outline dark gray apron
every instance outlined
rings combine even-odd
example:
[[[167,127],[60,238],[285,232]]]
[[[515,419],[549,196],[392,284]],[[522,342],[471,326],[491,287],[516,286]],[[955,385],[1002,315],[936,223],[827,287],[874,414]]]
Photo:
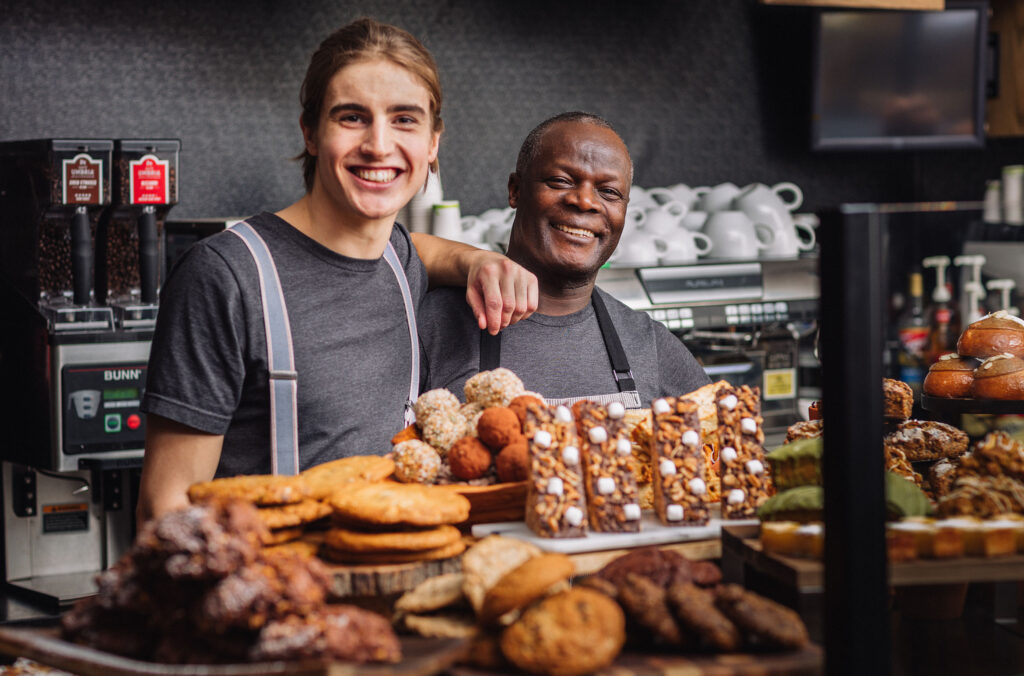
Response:
[[[612,367],[613,376],[617,384],[618,392],[603,394],[595,394],[563,398],[545,398],[549,405],[565,405],[570,406],[578,401],[587,400],[607,405],[612,402],[620,402],[628,409],[638,409],[643,408],[627,358],[605,305],[595,289],[590,297]],[[492,370],[500,366],[501,333],[493,336],[485,330],[480,331],[480,371]]]

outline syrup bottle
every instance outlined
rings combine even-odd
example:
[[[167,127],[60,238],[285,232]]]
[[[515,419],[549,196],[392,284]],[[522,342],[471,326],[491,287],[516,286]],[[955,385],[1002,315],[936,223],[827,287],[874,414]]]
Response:
[[[897,357],[898,367],[898,378],[909,385],[915,393],[915,399],[919,401],[924,378],[927,368],[926,357],[929,341],[929,324],[924,310],[923,281],[921,272],[912,272],[909,277],[909,294],[907,304],[898,322],[898,335],[899,345]]]

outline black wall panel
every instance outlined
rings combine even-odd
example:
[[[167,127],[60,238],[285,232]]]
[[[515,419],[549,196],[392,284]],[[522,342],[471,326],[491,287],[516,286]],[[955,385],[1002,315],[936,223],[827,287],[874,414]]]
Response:
[[[228,216],[284,207],[302,194],[300,167],[289,159],[300,150],[298,90],[310,54],[328,32],[358,16],[369,15],[408,28],[432,50],[443,73],[445,131],[440,158],[446,197],[462,200],[464,214],[504,205],[506,180],[523,136],[539,120],[566,109],[584,109],[604,115],[616,125],[633,153],[637,185],[700,184],[794,181],[804,189],[809,210],[851,200],[980,199],[986,178],[998,177],[1001,165],[1024,161],[1024,140],[991,140],[986,150],[919,153],[811,154],[809,147],[810,11],[762,6],[751,0],[566,0],[562,1],[422,0],[274,2],[270,0],[149,2],[105,0],[0,2],[0,139],[64,136],[105,137],[174,137],[182,139],[180,201],[172,217]]]

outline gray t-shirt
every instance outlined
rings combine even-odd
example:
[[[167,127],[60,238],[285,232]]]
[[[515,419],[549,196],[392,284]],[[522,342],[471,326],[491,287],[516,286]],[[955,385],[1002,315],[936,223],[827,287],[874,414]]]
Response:
[[[500,365],[517,373],[527,389],[549,398],[565,398],[609,394],[619,392],[593,307],[589,303],[583,310],[566,316],[533,315],[502,331]],[[630,364],[642,403],[646,408],[654,398],[687,393],[710,382],[702,367],[678,338],[644,313],[634,311],[598,288],[594,290],[602,296]],[[429,370],[426,388],[446,387],[464,401],[464,382],[479,371],[480,347],[480,330],[465,301],[463,289],[439,288],[427,294],[419,313],[420,338],[425,350],[425,365]]]
[[[300,467],[304,468],[347,455],[388,452],[390,438],[403,427],[403,412],[408,393],[411,364],[410,339],[402,295],[395,275],[386,261],[353,259],[330,251],[273,214],[263,213],[247,220],[267,243],[279,273],[290,322],[297,374]],[[242,239],[226,231],[200,241],[178,262],[163,287],[142,409],[204,432],[225,435],[217,476],[270,472],[270,427],[266,340],[256,266]],[[390,239],[405,270],[416,306],[427,291],[426,271],[404,227],[395,224]]]

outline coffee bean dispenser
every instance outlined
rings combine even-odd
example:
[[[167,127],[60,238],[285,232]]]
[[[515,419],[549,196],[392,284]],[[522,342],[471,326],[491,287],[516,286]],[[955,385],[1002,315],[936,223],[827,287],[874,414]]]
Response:
[[[3,479],[5,577],[9,587],[31,594],[35,600],[60,604],[94,592],[93,576],[118,558],[134,534],[133,503],[144,449],[145,419],[139,408],[144,388],[160,274],[159,231],[161,220],[176,199],[177,142],[148,142],[142,146],[108,140],[48,139],[0,143],[0,366],[6,378],[0,396],[0,419],[7,433],[0,449]],[[127,167],[126,173],[115,166],[115,157]],[[118,181],[128,181],[127,199]]]
[[[161,277],[163,229],[168,211],[177,201],[177,181],[180,141],[173,139],[145,140],[115,140],[113,156],[113,179],[111,205],[100,220],[97,236],[96,296],[114,309],[117,323],[124,328],[151,327],[156,323],[158,284]]]

